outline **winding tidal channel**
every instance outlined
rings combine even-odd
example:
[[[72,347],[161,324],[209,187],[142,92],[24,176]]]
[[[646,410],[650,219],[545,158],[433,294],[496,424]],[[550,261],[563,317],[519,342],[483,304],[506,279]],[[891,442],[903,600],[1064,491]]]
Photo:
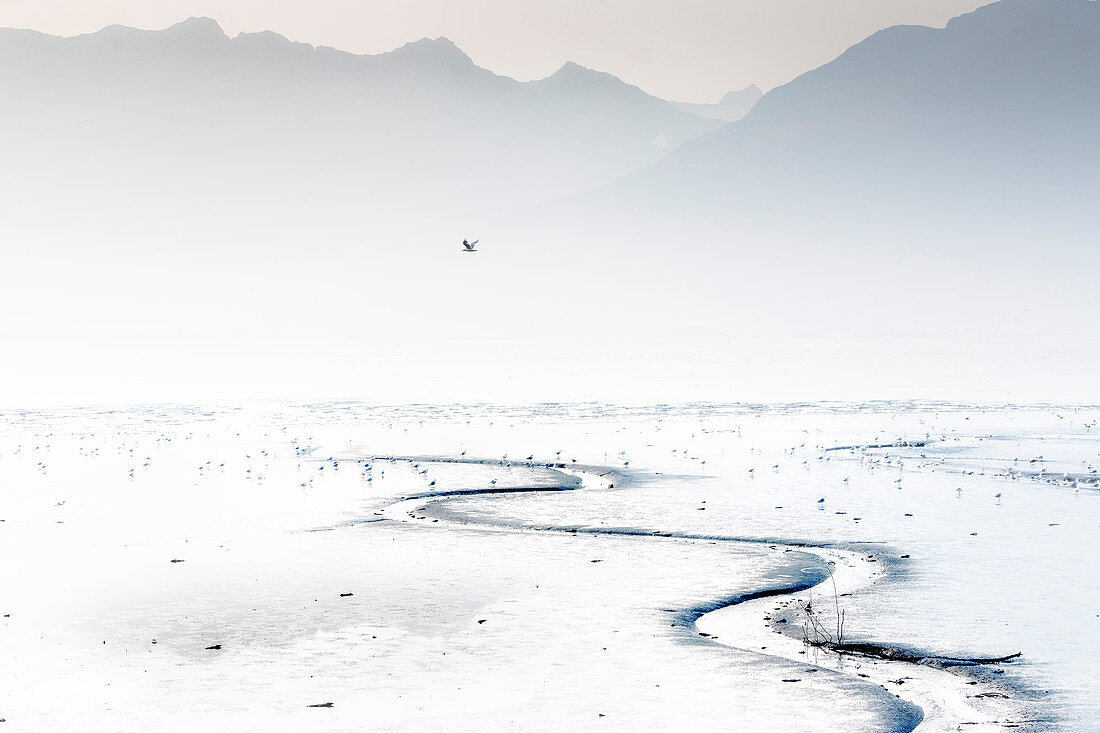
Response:
[[[328,403],[215,410],[175,407],[11,413],[0,431],[0,642],[0,727],[7,731],[264,731],[731,730],[745,733],[1020,730],[1036,733],[1100,730],[1100,694],[1090,657],[1099,643],[1097,549],[1100,525],[1100,408],[893,403],[858,405],[684,405],[398,406]]]
[[[894,731],[1012,730],[1045,721],[1026,719],[1026,701],[1014,699],[1017,693],[1009,686],[996,684],[991,677],[965,674],[977,666],[1009,663],[1018,656],[962,658],[917,651],[905,646],[847,639],[843,635],[844,606],[859,602],[858,593],[891,574],[890,550],[884,546],[826,543],[801,540],[705,535],[636,527],[605,528],[526,522],[520,517],[494,521],[468,516],[454,499],[609,489],[629,490],[634,474],[627,470],[606,467],[435,456],[370,456],[371,461],[409,462],[419,465],[462,463],[483,466],[518,466],[541,469],[557,479],[546,485],[450,489],[407,496],[378,512],[387,520],[423,526],[475,527],[504,532],[543,532],[640,538],[655,542],[669,541],[748,546],[759,552],[779,553],[802,565],[798,574],[782,585],[720,598],[682,608],[667,609],[670,630],[691,643],[715,644],[786,660],[799,665],[783,682],[792,684],[825,670],[847,674],[869,685],[877,685],[900,700]]]

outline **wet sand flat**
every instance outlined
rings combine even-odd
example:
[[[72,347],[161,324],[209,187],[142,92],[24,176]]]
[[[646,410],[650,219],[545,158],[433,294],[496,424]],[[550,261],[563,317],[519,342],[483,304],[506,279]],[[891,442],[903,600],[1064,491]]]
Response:
[[[0,439],[0,538],[5,558],[0,629],[5,649],[0,716],[19,730],[49,730],[75,723],[94,730],[236,728],[349,730],[364,725],[385,729],[593,726],[667,728],[691,724],[742,730],[910,730],[923,714],[905,686],[878,682],[812,648],[800,659],[793,636],[753,613],[754,635],[737,637],[750,623],[695,618],[726,601],[829,577],[828,552],[849,553],[871,572],[842,602],[850,637],[946,655],[993,656],[1023,650],[1020,660],[975,671],[938,672],[995,695],[970,701],[974,710],[1011,715],[1026,729],[1079,729],[1094,711],[1093,682],[1077,668],[1095,630],[1083,616],[1048,625],[1043,618],[1096,597],[1082,566],[1061,561],[1096,533],[1096,498],[1090,489],[972,468],[1059,439],[1059,461],[1080,461],[1085,474],[1094,446],[1087,410],[926,405],[621,408],[610,406],[384,408],[338,403],[205,411],[171,408],[19,414]],[[924,447],[825,450],[934,433],[937,438]],[[822,586],[776,601],[793,625],[798,604],[822,596]],[[465,493],[410,502],[406,522],[389,509],[409,496]],[[552,488],[577,473],[587,484],[568,491],[509,491]],[[788,653],[755,647],[763,634],[786,640]],[[993,427],[1001,437],[992,450],[983,444]]]

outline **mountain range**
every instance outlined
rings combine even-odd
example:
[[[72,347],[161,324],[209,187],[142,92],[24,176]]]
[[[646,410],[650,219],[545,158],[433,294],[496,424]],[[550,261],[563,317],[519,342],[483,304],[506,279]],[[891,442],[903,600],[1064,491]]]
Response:
[[[545,79],[522,83],[479,67],[447,38],[422,39],[385,54],[363,56],[294,42],[271,32],[244,33],[229,39],[213,19],[194,18],[158,32],[115,26],[90,34],[62,39],[26,30],[0,29],[0,147],[8,162],[6,178],[29,186],[84,195],[107,187],[140,201],[161,190],[164,198],[203,206],[193,195],[266,198],[280,205],[330,199],[381,215],[396,210],[409,214],[537,200],[591,187],[655,162],[682,142],[718,127],[722,122],[688,114],[614,77],[570,63]]]
[[[135,303],[150,303],[148,330],[224,334],[325,332],[342,339],[368,319],[400,332],[731,337],[749,335],[1095,334],[1100,295],[1094,283],[1100,237],[1100,3],[1084,0],[1000,0],[936,28],[901,26],[879,31],[827,64],[763,95],[741,119],[728,124],[689,113],[606,74],[568,63],[547,79],[523,83],[481,69],[446,39],[416,41],[385,55],[358,56],[261,33],[228,38],[212,20],[194,19],[160,32],[114,27],[87,36],[56,38],[28,31],[0,30],[0,138],[3,240],[24,243],[0,280],[3,297],[79,303],[67,312],[78,333],[129,332]],[[455,254],[463,237],[481,240],[478,255]],[[26,273],[54,272],[47,287]]]
[[[1094,333],[1100,300],[1091,279],[1100,257],[1100,3],[1084,0],[1001,0],[949,21],[944,28],[901,26],[883,29],[829,62],[764,95],[742,119],[686,142],[658,163],[583,194],[489,218],[484,227],[506,229],[509,240],[555,244],[565,261],[587,261],[623,276],[632,292],[645,293],[652,323],[666,321],[670,312],[701,314],[722,333],[795,331],[804,335],[831,333]]]
[[[746,216],[749,207],[762,207],[770,216],[804,209],[818,215],[833,209],[850,220],[851,208],[932,206],[988,212],[1019,207],[1070,209],[1089,203],[1095,193],[1100,150],[1100,4],[1090,0],[1001,0],[954,19],[941,29],[913,26],[892,27],[876,33],[832,61],[763,96],[743,119],[688,142],[662,162],[605,187],[597,196],[617,204],[630,200],[645,210],[657,203],[685,211]]]

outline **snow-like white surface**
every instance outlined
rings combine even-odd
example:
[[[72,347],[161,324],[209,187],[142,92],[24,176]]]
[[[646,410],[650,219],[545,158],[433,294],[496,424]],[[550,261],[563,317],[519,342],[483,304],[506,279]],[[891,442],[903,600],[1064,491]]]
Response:
[[[882,730],[904,721],[907,683],[887,688],[819,656],[796,663],[775,650],[730,648],[750,626],[742,619],[722,627],[725,610],[685,624],[684,612],[823,572],[827,553],[856,553],[879,579],[842,598],[849,636],[945,655],[998,656],[1022,650],[1022,659],[968,676],[933,669],[927,690],[978,682],[974,689],[1004,691],[1011,699],[968,700],[974,710],[1071,730],[1087,730],[1100,711],[1088,653],[1099,642],[1095,551],[1100,500],[1088,477],[1097,462],[1096,409],[978,408],[890,403],[859,406],[619,408],[595,405],[370,408],[359,404],[268,406],[240,410],[164,408],[6,413],[0,441],[0,716],[12,730],[274,729],[643,727],[709,726],[746,730]],[[611,467],[624,473],[576,491],[455,497],[412,504],[418,520],[397,521],[388,507],[407,496],[459,489],[552,486],[561,475],[518,465],[527,459]],[[1041,456],[1058,478],[1006,478],[1005,466]],[[370,460],[369,456],[460,456],[463,452],[499,465]],[[826,447],[895,441],[935,440],[924,447],[825,452]],[[693,538],[602,535],[599,528],[668,532]],[[754,631],[798,652],[761,621]],[[768,611],[791,598],[752,601]],[[533,528],[581,528],[577,535]],[[744,543],[706,537],[775,540]],[[1078,470],[1077,487],[1061,478]]]

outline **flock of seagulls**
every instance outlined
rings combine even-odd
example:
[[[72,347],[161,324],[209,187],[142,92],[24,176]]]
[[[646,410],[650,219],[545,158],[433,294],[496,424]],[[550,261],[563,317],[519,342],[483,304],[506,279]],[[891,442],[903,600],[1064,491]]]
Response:
[[[1081,468],[1074,470],[1065,459],[1050,458],[1049,453],[982,459],[978,448],[993,435],[932,434],[930,430],[921,438],[906,440],[875,437],[865,443],[840,450],[794,441],[788,448],[774,448],[774,457],[781,462],[761,461],[761,465],[742,466],[752,480],[770,465],[770,474],[787,473],[797,461],[808,471],[811,459],[821,461],[850,457],[871,475],[882,469],[897,470],[890,484],[900,491],[908,485],[906,468],[1019,481],[1023,479],[1078,489],[1100,489],[1100,468],[1089,460],[1081,460]],[[339,471],[342,462],[356,460],[366,484],[385,476],[369,459],[340,459],[316,460],[312,435],[308,440],[288,439],[280,457],[274,450],[253,448],[228,462],[224,456],[195,463],[196,477],[237,475],[260,483],[274,471],[274,461],[294,456],[299,462],[297,468],[308,471],[298,479],[300,488],[313,488],[314,478]],[[192,432],[183,430],[157,433],[153,431],[126,433],[73,435],[68,438],[78,438],[76,455],[94,459],[113,451],[123,462],[124,475],[133,482],[158,464],[164,465],[163,448],[188,442],[197,436]],[[39,443],[8,445],[8,459],[22,456],[32,458],[27,467],[46,477],[52,450],[48,435]],[[694,462],[695,469],[708,472],[708,458],[718,459],[718,466],[723,466],[723,455],[700,456],[694,432],[690,435],[693,447],[671,449],[672,454]],[[413,463],[413,469],[428,487],[435,488],[443,476],[428,475],[430,463]],[[741,428],[715,432],[736,433],[737,443],[751,455],[767,455],[767,451],[741,443]],[[837,489],[852,486],[853,477],[842,470],[832,480]],[[828,491],[805,498],[820,506],[835,499]],[[614,454],[618,465],[629,469],[633,464],[625,449]],[[562,458],[561,449],[553,453],[554,461],[577,465],[577,457]],[[659,420],[656,428],[640,429],[639,434],[652,436],[664,429]],[[1013,494],[999,491],[991,495],[998,505]],[[534,464],[536,453],[526,455],[525,465],[557,465],[551,462]],[[957,499],[963,499],[963,486],[946,488]],[[65,507],[65,499],[59,496],[53,499],[55,507]],[[498,464],[509,467],[513,464],[504,453]],[[1087,434],[1096,423],[1090,421],[1083,426]],[[951,448],[951,443],[962,440],[960,451]],[[464,243],[472,252],[477,241]],[[612,456],[605,453],[605,463],[611,464]],[[932,443],[938,443],[950,449],[946,452]],[[305,460],[314,464],[303,469]],[[720,443],[711,441],[712,448]]]

